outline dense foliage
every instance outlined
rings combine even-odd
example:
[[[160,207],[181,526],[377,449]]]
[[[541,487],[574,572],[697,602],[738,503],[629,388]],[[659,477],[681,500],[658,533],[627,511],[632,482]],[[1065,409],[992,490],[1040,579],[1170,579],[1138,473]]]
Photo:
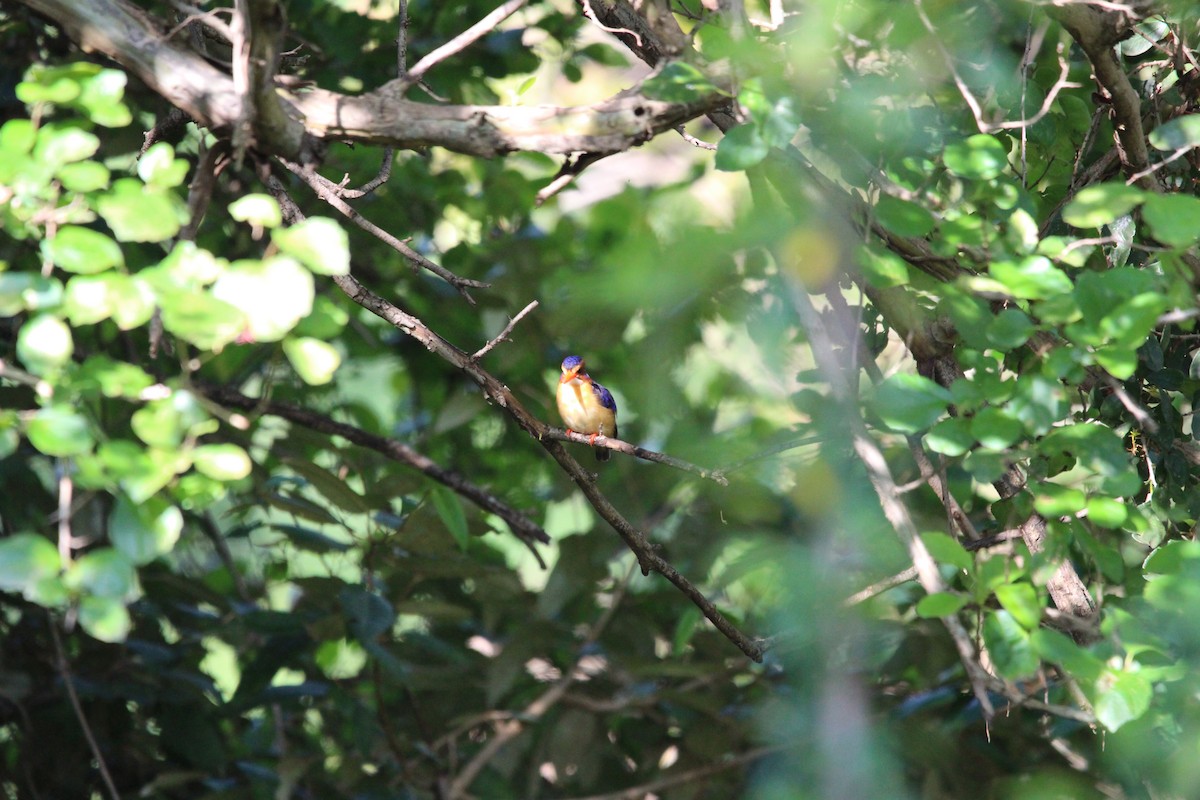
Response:
[[[702,798],[1195,797],[1199,789],[1200,452],[1191,417],[1200,387],[1200,234],[1197,15],[1190,4],[835,2],[385,2],[248,0],[204,7],[148,0],[20,0],[0,8],[0,784],[5,797]],[[622,437],[609,463],[596,465],[583,437],[554,426],[559,361],[576,353],[616,396]]]

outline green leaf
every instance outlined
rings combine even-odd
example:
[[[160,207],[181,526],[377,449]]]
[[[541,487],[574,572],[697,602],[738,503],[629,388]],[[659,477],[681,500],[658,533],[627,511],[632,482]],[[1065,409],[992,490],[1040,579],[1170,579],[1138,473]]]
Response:
[[[1045,517],[1059,517],[1073,514],[1081,510],[1086,506],[1087,500],[1086,496],[1082,490],[1044,481],[1036,487],[1034,504],[1037,511]]]
[[[144,390],[154,384],[154,379],[146,372],[136,365],[115,361],[103,355],[90,356],[81,366],[76,378],[82,383],[95,382],[104,396],[112,398],[121,397],[131,399],[138,398]]]
[[[23,325],[18,334],[16,351],[18,357],[28,371],[36,375],[43,376],[56,370],[69,362],[74,351],[74,343],[70,328],[58,318],[49,314],[40,314]]]
[[[91,276],[76,276],[68,281],[63,307],[72,325],[78,326],[92,324],[111,317],[121,330],[130,330],[144,324],[152,317],[155,304],[155,296],[146,281],[116,272],[109,272],[104,274]]]
[[[118,241],[147,242],[162,242],[177,235],[182,225],[187,219],[187,211],[181,200],[169,190],[144,185],[141,181],[129,177],[115,182],[110,190],[97,199],[96,207]]]
[[[129,600],[134,599],[139,593],[134,566],[124,554],[114,549],[105,547],[88,552],[79,558],[68,570],[64,578],[65,584],[71,589],[82,594]]]
[[[989,406],[980,410],[972,419],[970,425],[970,431],[983,447],[996,451],[1006,451],[1022,438],[1024,431],[1021,423],[996,406]]]
[[[26,272],[0,272],[0,316],[14,316],[26,310],[32,311],[57,306],[62,302],[63,290],[61,281]]]
[[[732,129],[719,141],[715,161],[716,169],[724,171],[740,171],[748,169],[762,162],[769,153],[769,145],[761,136],[757,128],[753,125],[743,124]]]
[[[195,437],[216,430],[217,424],[209,415],[191,392],[183,390],[175,390],[167,397],[155,400],[133,413],[131,424],[134,433],[148,445],[165,449],[177,448],[185,437]]]
[[[195,468],[204,475],[223,482],[240,480],[250,474],[252,467],[251,459],[244,449],[231,443],[201,445],[193,449],[191,456]]]
[[[1190,247],[1200,238],[1200,198],[1181,194],[1155,195],[1148,197],[1143,207],[1143,218],[1150,227],[1155,238],[1169,246],[1176,247]]]
[[[320,494],[343,510],[353,513],[365,513],[371,509],[364,499],[347,485],[346,481],[311,461],[288,456],[283,458],[283,462],[290,468],[309,482]]]
[[[1146,198],[1146,193],[1135,187],[1128,186],[1121,182],[1112,182],[1084,188],[1064,207],[1062,215],[1065,222],[1077,228],[1096,228],[1108,224],[1127,214]]]
[[[995,347],[1005,351],[1009,351],[1021,346],[1026,342],[1035,330],[1035,326],[1028,316],[1018,308],[1006,308],[1000,312],[989,326],[986,334],[990,343]]]
[[[1071,292],[1074,287],[1069,277],[1061,270],[1053,265],[1051,261],[1043,256],[1034,255],[1024,258],[1019,261],[994,261],[989,266],[989,271],[993,278],[1002,283],[1006,291],[1018,299],[1040,299]]]
[[[878,252],[864,247],[860,249],[859,263],[864,275],[872,285],[878,288],[886,288],[908,284],[910,280],[908,267],[904,260],[889,251]]]
[[[249,336],[256,342],[280,341],[303,318],[311,312],[314,298],[314,284],[312,274],[290,257],[275,257],[260,261],[236,261],[217,280],[211,289],[214,297],[241,310],[247,322]]]
[[[186,177],[189,166],[187,161],[174,158],[174,149],[168,142],[159,142],[154,144],[144,152],[138,161],[137,171],[140,178],[149,186],[172,188],[181,184]]]
[[[132,628],[132,620],[124,602],[116,597],[93,596],[84,597],[79,603],[79,624],[89,635],[103,642],[116,643],[125,641]]]
[[[52,124],[43,127],[39,130],[33,156],[35,161],[53,170],[57,170],[66,164],[83,161],[95,155],[100,145],[100,139],[93,134],[75,127]]]
[[[303,550],[317,553],[338,552],[347,552],[352,546],[311,528],[297,525],[275,523],[269,527],[282,533],[297,547]]]
[[[31,444],[40,451],[51,456],[65,457],[78,455],[88,452],[92,449],[94,442],[88,420],[68,405],[54,405],[39,410],[27,424],[26,434]]]
[[[179,509],[156,497],[135,506],[125,495],[119,495],[110,516],[109,528],[111,541],[114,547],[136,565],[144,565],[173,550],[183,529],[183,518]]]
[[[941,564],[948,564],[963,570],[970,571],[974,565],[973,558],[958,541],[943,533],[937,532],[929,532],[921,534],[921,539],[935,561]]]
[[[692,64],[678,60],[672,60],[662,70],[645,81],[642,85],[642,91],[647,97],[671,103],[687,103],[694,102],[704,96],[712,93],[718,89],[707,76]]]
[[[441,486],[434,486],[430,494],[435,508],[443,523],[461,549],[466,551],[469,541],[469,535],[466,518],[458,495],[448,488]]]
[[[933,451],[949,457],[957,457],[966,454],[975,443],[975,436],[971,433],[969,420],[962,417],[949,417],[936,423],[925,435],[925,443]]]
[[[961,142],[947,146],[943,154],[943,160],[946,167],[950,172],[960,177],[983,180],[991,180],[1002,174],[1008,166],[1008,151],[1005,145],[992,136],[985,134],[976,134]]]
[[[1191,114],[1177,117],[1166,122],[1151,131],[1148,137],[1149,143],[1158,150],[1170,152],[1192,148],[1200,145],[1200,114]]]
[[[166,330],[201,349],[219,352],[228,344],[234,341],[247,325],[244,313],[235,306],[217,299],[207,292],[180,292],[160,294],[163,326]]]
[[[123,254],[118,244],[106,235],[88,228],[72,225],[66,225],[59,229],[54,238],[45,240],[42,245],[43,254],[57,266],[67,271],[82,274],[98,273],[124,264]]]
[[[21,592],[27,596],[42,579],[58,574],[61,567],[60,557],[55,546],[45,537],[32,533],[19,533],[0,540],[0,590]]]
[[[889,429],[903,433],[917,433],[929,427],[946,413],[951,397],[947,390],[930,380],[918,375],[899,373],[889,377],[878,385],[870,401],[872,408]]]
[[[1002,585],[995,588],[994,592],[1002,607],[1007,610],[1020,625],[1027,630],[1036,630],[1040,624],[1043,607],[1038,593],[1034,586],[1029,583],[1022,581]]]
[[[299,376],[309,385],[323,385],[331,380],[341,361],[340,355],[332,345],[316,339],[307,337],[291,337],[283,341],[283,350]]]
[[[1088,519],[1095,524],[1107,528],[1118,528],[1125,523],[1129,515],[1128,507],[1124,501],[1108,497],[1096,496],[1088,499],[1086,506]]]
[[[998,610],[988,614],[983,626],[983,637],[994,665],[999,675],[1014,681],[1034,674],[1039,666],[1039,660],[1032,646],[1029,634],[1007,610]]]
[[[272,240],[282,252],[294,257],[316,274],[329,275],[344,275],[349,273],[350,256],[348,236],[338,223],[330,218],[310,217],[288,228],[279,228],[272,231]]]
[[[350,630],[359,641],[366,642],[373,641],[391,629],[395,621],[395,613],[390,603],[380,595],[359,587],[346,587],[339,592],[338,600],[350,623]]]
[[[1105,669],[1103,661],[1077,644],[1064,634],[1047,628],[1039,628],[1031,633],[1031,641],[1036,651],[1043,660],[1058,664],[1071,673],[1076,679],[1091,682],[1097,679]]]
[[[278,202],[270,195],[259,193],[245,194],[230,204],[228,208],[230,215],[233,219],[263,228],[278,228],[282,223],[282,214]]]
[[[95,191],[108,187],[111,175],[108,169],[103,164],[93,161],[86,161],[78,163],[67,164],[57,170],[56,176],[66,190],[79,193],[86,193]]]
[[[931,232],[936,224],[935,218],[925,207],[913,202],[890,196],[883,195],[872,211],[880,223],[891,232],[904,237],[921,237]]]
[[[1109,669],[1096,681],[1095,688],[1096,696],[1093,704],[1097,720],[1110,731],[1115,731],[1127,723],[1139,719],[1149,708],[1154,688],[1147,679],[1133,672],[1113,670]]]
[[[944,592],[926,595],[918,602],[915,609],[918,616],[925,618],[939,618],[955,615],[969,600],[965,596]]]

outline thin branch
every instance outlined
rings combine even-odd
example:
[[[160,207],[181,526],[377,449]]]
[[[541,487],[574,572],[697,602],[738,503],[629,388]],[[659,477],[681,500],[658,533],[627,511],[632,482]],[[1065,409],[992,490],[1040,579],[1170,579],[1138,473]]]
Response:
[[[57,532],[58,552],[63,569],[69,567],[72,562],[72,539],[71,528],[73,483],[68,470],[68,463],[60,458],[55,461],[58,484]]]
[[[404,78],[405,82],[411,84],[423,76],[427,71],[440,62],[464,50],[479,39],[491,32],[502,22],[526,4],[527,0],[508,0],[462,33],[434,50],[421,59],[409,70]]]
[[[909,567],[904,570],[881,580],[855,593],[843,601],[843,605],[850,606],[859,604],[877,595],[917,578],[917,572],[915,567]],[[995,535],[963,543],[964,548],[969,552],[985,549],[1022,538],[1020,529],[1005,530]],[[1047,609],[1047,613],[1052,611],[1062,614],[1055,609]]]
[[[666,465],[713,481],[723,486],[728,486],[728,480],[723,471],[707,469],[683,460],[655,451],[648,450],[618,439],[604,436],[596,436],[594,442],[591,435],[567,431],[556,428],[547,428],[543,434],[544,438],[581,443],[604,448],[634,456],[640,459]]]
[[[283,402],[250,397],[230,387],[220,386],[197,386],[205,395],[225,406],[277,416],[319,432],[342,437],[355,444],[371,449],[421,472],[433,480],[444,485],[481,508],[502,518],[519,538],[527,544],[534,555],[538,555],[533,542],[550,543],[550,538],[541,527],[529,518],[456,472],[442,467],[431,459],[398,440],[376,435],[308,409]]]
[[[551,197],[555,195],[572,183],[579,174],[589,166],[604,158],[608,154],[584,153],[573,160],[568,158],[553,179],[536,194],[535,205],[541,206]]]
[[[502,341],[511,341],[508,336],[518,323],[529,313],[540,305],[536,300],[531,302],[513,317],[503,329],[495,337],[490,340],[481,348],[471,355],[471,359],[476,362],[483,357]]]
[[[681,124],[676,130],[684,140],[695,147],[710,151],[716,151],[718,145],[701,140],[687,132]]]
[[[309,186],[319,198],[338,211],[357,225],[399,252],[416,267],[422,268],[439,276],[449,283],[471,304],[476,303],[467,289],[471,288],[490,288],[489,283],[461,277],[417,252],[406,243],[368,220],[339,197],[336,185],[314,172],[294,163],[280,159],[284,166]]]
[[[637,786],[614,792],[575,798],[571,800],[639,800],[656,795],[664,790],[702,780],[716,774],[740,767],[768,756],[786,751],[788,745],[775,745],[754,749],[707,765],[684,771]]]
[[[99,772],[112,800],[120,800],[120,796],[90,725],[84,713],[75,688],[63,645],[55,621],[51,615],[47,614],[47,624],[56,654],[56,665],[68,696],[69,701],[98,767]]]
[[[997,123],[986,122],[981,106],[959,73],[952,57],[925,11],[921,0],[914,0],[914,7],[923,25],[929,33],[960,94],[970,109],[980,133],[989,133],[1012,129],[1023,129],[1035,124],[1048,114],[1059,93],[1065,88],[1079,88],[1080,84],[1068,80],[1070,66],[1063,54],[1064,47],[1060,44],[1058,49],[1060,69],[1060,75],[1045,97],[1042,106],[1033,116],[1019,120]]]
[[[589,647],[597,641],[615,614],[620,605],[633,574],[632,565],[615,589],[610,604],[592,625],[577,649],[579,653],[573,665],[547,690],[532,702],[521,712],[498,722],[495,728],[495,732],[463,767],[451,782],[447,794],[447,800],[456,800],[465,794],[478,775],[505,745],[523,732],[530,724],[535,723],[559,702],[570,688],[584,673],[579,669],[580,661]]]
[[[408,75],[407,58],[408,30],[410,22],[408,14],[408,7],[407,0],[399,0],[396,43],[397,47],[397,77],[402,80],[406,79]]]

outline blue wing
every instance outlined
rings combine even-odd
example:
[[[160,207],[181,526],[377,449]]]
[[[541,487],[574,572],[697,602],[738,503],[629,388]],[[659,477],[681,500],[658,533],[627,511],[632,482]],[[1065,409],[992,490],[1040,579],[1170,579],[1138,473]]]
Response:
[[[602,385],[593,381],[592,386],[593,391],[596,398],[602,406],[611,410],[615,415],[617,411],[617,407],[612,394]]]

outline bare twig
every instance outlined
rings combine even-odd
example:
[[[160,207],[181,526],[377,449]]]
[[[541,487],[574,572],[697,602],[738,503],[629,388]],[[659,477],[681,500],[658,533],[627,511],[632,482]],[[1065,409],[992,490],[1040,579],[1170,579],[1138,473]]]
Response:
[[[47,614],[47,624],[56,654],[56,665],[74,713],[96,762],[103,781],[112,800],[120,800],[120,796],[91,727],[84,713],[75,688],[63,645],[57,628],[57,624],[51,615]]]
[[[74,485],[68,470],[68,463],[59,457],[55,463],[58,485],[57,532],[58,551],[61,563],[64,569],[70,566],[72,562],[71,506]]]
[[[686,132],[683,126],[681,125],[675,129],[685,141],[694,146],[706,150],[713,151],[717,151],[717,145],[702,140]]]
[[[476,41],[491,32],[504,20],[525,5],[527,0],[508,0],[459,35],[434,50],[421,59],[409,70],[402,80],[409,84],[414,83],[436,64],[464,50]]]
[[[502,341],[511,341],[508,336],[522,318],[532,311],[540,304],[536,300],[531,302],[513,317],[501,331],[481,348],[471,355],[471,359],[476,362],[489,352]]]
[[[461,277],[417,252],[406,243],[368,220],[339,197],[336,185],[314,172],[294,163],[280,159],[285,167],[312,188],[319,198],[341,213],[357,225],[399,252],[417,268],[421,268],[441,277],[449,283],[470,303],[476,303],[467,289],[471,288],[488,288],[489,283]]]
[[[980,133],[991,133],[1002,130],[1021,129],[1034,125],[1049,112],[1058,94],[1065,88],[1077,88],[1081,85],[1068,81],[1069,63],[1063,54],[1064,50],[1061,43],[1058,48],[1060,69],[1060,75],[1047,94],[1040,109],[1033,116],[1019,120],[997,123],[988,122],[984,119],[982,107],[959,73],[952,57],[925,11],[921,0],[914,0],[914,7],[923,25],[930,34],[934,45],[938,50],[960,94],[970,109]]]

